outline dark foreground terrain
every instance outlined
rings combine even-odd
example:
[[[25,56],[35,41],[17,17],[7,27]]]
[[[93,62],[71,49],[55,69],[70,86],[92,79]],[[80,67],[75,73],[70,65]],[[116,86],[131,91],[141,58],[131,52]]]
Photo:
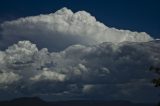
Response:
[[[81,100],[71,101],[67,101],[51,102],[47,102],[40,99],[41,98],[34,97],[30,98],[26,97],[24,98],[20,98],[8,101],[2,101],[0,102],[0,106],[156,106],[155,104],[139,103],[134,103],[127,101],[91,101]]]

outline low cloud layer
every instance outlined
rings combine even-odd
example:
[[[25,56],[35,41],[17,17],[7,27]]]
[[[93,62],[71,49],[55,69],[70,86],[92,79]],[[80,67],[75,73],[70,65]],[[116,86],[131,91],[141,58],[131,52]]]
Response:
[[[154,76],[154,74],[148,70],[151,65],[159,65],[160,61],[160,50],[159,52],[160,42],[158,41],[149,42],[143,43],[125,43],[123,42],[118,44],[108,43],[103,43],[98,45],[92,46],[77,45],[73,45],[60,52],[50,52],[45,48],[39,50],[36,46],[29,41],[19,41],[18,43],[13,45],[9,47],[4,51],[0,51],[0,98],[4,99],[4,95],[12,95],[27,96],[32,96],[37,95],[43,98],[57,98],[64,100],[68,98],[73,99],[83,98],[84,99],[91,99],[95,98],[100,99],[123,99],[137,101],[143,101],[148,100],[152,101],[157,100],[158,96],[159,89],[154,88],[150,81]]]
[[[51,51],[57,51],[62,50],[67,47],[74,44],[92,45],[99,44],[103,42],[110,42],[117,43],[125,41],[140,42],[144,42],[152,40],[151,36],[144,32],[138,33],[140,32],[134,32],[127,30],[119,30],[114,28],[110,28],[106,26],[98,21],[90,14],[84,11],[81,11],[74,13],[70,10],[66,8],[63,8],[57,11],[57,12],[45,15],[33,16],[19,19],[2,23],[0,26],[2,30],[1,33],[2,36],[0,46],[2,48],[6,48],[16,42],[20,40],[29,40],[35,43],[40,47],[42,48],[46,47]]]

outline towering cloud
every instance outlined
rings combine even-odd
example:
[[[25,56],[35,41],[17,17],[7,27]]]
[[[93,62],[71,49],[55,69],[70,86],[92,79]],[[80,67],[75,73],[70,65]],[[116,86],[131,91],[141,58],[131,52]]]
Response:
[[[86,99],[116,99],[120,99],[136,101],[158,101],[158,97],[159,89],[154,88],[150,81],[156,76],[148,70],[151,65],[160,66],[160,40],[154,40],[149,34],[142,32],[133,32],[126,30],[119,30],[114,28],[110,28],[99,22],[95,18],[85,11],[81,11],[74,13],[71,10],[64,8],[54,13],[46,15],[32,16],[2,23],[1,26],[0,50],[0,99],[8,99],[9,97],[22,96],[39,96],[46,99],[48,98],[53,100],[79,99],[81,98]]]
[[[147,33],[143,32],[140,33],[136,32],[132,32],[128,30],[119,30],[114,28],[110,28],[101,23],[88,13],[84,11],[81,11],[74,13],[70,10],[66,8],[62,8],[62,9],[57,11],[57,12],[45,15],[34,16],[23,18],[18,19],[13,21],[4,22],[1,26],[2,30],[1,34],[3,35],[3,41],[4,43],[9,42],[9,44],[8,43],[2,46],[4,46],[9,45],[17,41],[22,40],[29,40],[37,44],[41,47],[46,47],[50,49],[51,50],[61,50],[73,44],[78,44],[91,45],[98,44],[104,42],[110,42],[117,43],[125,41],[140,42],[144,42],[152,40],[152,36],[151,38]]]

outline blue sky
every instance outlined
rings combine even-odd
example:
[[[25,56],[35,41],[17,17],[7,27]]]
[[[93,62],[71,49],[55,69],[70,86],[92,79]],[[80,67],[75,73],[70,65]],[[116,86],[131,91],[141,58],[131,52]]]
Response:
[[[131,0],[133,1],[127,0],[11,0],[1,0],[0,3],[0,21],[16,19],[16,18],[35,15],[51,13],[63,7],[67,7],[74,11],[84,10],[90,13],[94,16],[100,21],[108,26],[114,27],[122,29],[129,29],[133,31],[147,32],[148,33],[157,39],[160,35],[160,20],[159,22],[160,16],[160,1],[158,0]]]

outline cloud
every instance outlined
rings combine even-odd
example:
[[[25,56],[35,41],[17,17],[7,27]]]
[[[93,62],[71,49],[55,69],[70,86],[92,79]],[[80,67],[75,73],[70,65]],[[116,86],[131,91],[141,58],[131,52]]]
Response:
[[[74,13],[70,10],[66,8],[63,8],[57,12],[45,15],[32,16],[2,23],[0,26],[1,31],[0,32],[1,37],[0,40],[0,99],[6,99],[19,96],[39,96],[45,99],[59,100],[74,99],[97,99],[104,100],[122,99],[136,101],[158,101],[158,97],[159,89],[154,88],[150,82],[155,77],[154,73],[147,71],[151,65],[159,66],[160,62],[160,44],[159,40],[154,40],[151,36],[144,32],[134,32],[127,30],[121,30],[108,27],[98,21],[90,14],[84,11],[81,11]]]
[[[63,8],[57,11],[57,12],[45,15],[33,16],[22,18],[16,20],[10,21],[5,22],[0,25],[2,30],[1,33],[2,37],[0,45],[1,48],[6,48],[14,43],[15,43],[20,40],[29,40],[35,43],[39,47],[43,48],[46,47],[51,51],[57,51],[62,50],[67,47],[74,44],[92,45],[99,44],[105,42],[112,42],[117,43],[125,41],[138,42],[144,42],[149,41],[153,39],[151,36],[144,32],[134,32],[127,30],[121,30],[113,28],[110,28],[106,26],[98,21],[90,14],[84,11],[81,11],[74,13],[70,10],[66,8]]]
[[[19,80],[21,78],[16,74],[12,73],[14,72],[5,73],[7,72],[2,72],[0,75],[0,84],[10,84]]]
[[[79,98],[90,99],[96,98],[101,99],[121,99],[137,101],[145,101],[150,99],[150,101],[155,101],[158,95],[157,94],[159,89],[156,90],[150,83],[151,80],[155,75],[147,70],[152,65],[158,65],[160,62],[160,50],[159,52],[160,43],[159,41],[145,42],[138,42],[140,43],[133,42],[131,43],[127,42],[123,42],[118,44],[110,43],[104,43],[97,45],[88,46],[80,45],[73,45],[60,52],[48,52],[47,48],[38,49],[36,45],[31,43],[30,41],[19,41],[18,43],[13,45],[9,47],[4,51],[0,51],[0,65],[1,69],[0,76],[0,98],[3,98],[4,92],[22,96],[29,96],[38,95],[47,98],[45,97],[64,99],[68,98],[73,99]],[[142,97],[148,95],[150,97]]]
[[[64,74],[60,74],[56,72],[52,71],[43,71],[43,72],[31,78],[31,80],[36,81],[46,80],[57,81],[64,81],[65,79],[65,75]],[[45,68],[44,70],[46,70]]]

